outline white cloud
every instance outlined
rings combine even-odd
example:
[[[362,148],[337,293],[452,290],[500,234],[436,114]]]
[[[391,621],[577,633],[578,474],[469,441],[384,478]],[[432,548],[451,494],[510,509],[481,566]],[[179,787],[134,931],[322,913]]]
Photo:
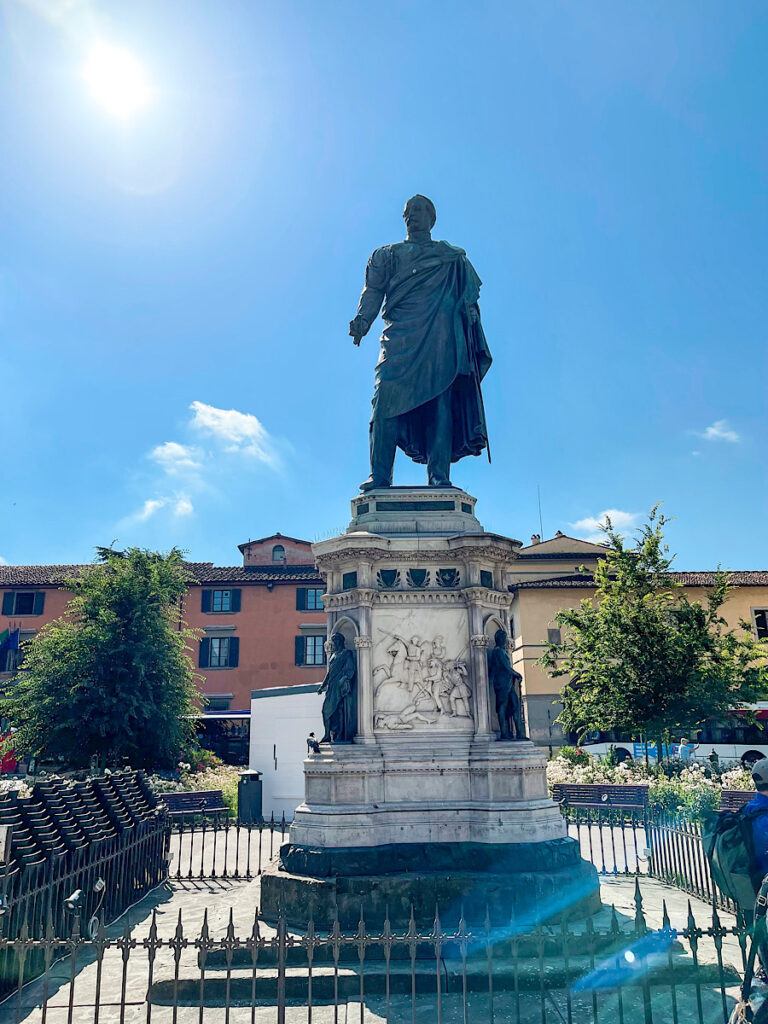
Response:
[[[174,515],[179,516],[187,516],[193,514],[195,508],[187,495],[178,495],[174,505]]]
[[[120,525],[134,525],[153,520],[162,510],[162,519],[186,520],[204,507],[206,499],[220,500],[229,485],[232,468],[230,456],[247,461],[250,471],[263,467],[282,473],[281,449],[287,445],[283,440],[273,438],[255,415],[234,410],[223,410],[196,400],[190,405],[191,415],[182,435],[185,441],[168,440],[153,447],[146,454],[143,470],[135,475],[135,484],[140,487],[139,494],[153,494],[137,510],[120,521]],[[196,431],[198,443],[185,443],[192,428]],[[245,469],[241,460],[238,470]],[[147,463],[152,468],[147,473]],[[202,434],[206,443],[200,440]]]
[[[279,460],[270,435],[255,415],[234,410],[222,410],[195,400],[190,406],[194,413],[192,426],[204,433],[208,433],[225,444],[225,450],[229,452],[239,452],[249,455],[270,466],[276,466]]]
[[[173,496],[163,496],[146,500],[140,510],[129,517],[129,522],[145,522],[154,516],[162,509],[171,508],[172,515],[182,517],[193,515],[194,507],[187,494],[177,494]]]
[[[699,436],[703,439],[709,441],[723,441],[731,443],[738,443],[740,440],[740,435],[730,427],[726,419],[722,419],[716,421],[705,429]]]
[[[158,499],[147,499],[140,510],[134,514],[133,519],[140,522],[148,520],[158,511],[168,503],[168,498],[160,498]]]
[[[171,475],[176,475],[188,472],[195,472],[202,468],[203,453],[197,448],[193,446],[188,446],[172,441],[168,441],[157,446],[150,452],[148,457],[154,461],[166,472]]]
[[[691,453],[692,456],[697,457],[701,456],[701,452],[698,450],[693,450]]]
[[[631,530],[637,526],[641,517],[641,513],[632,513],[616,509],[607,509],[593,517],[588,517],[569,524],[576,536],[593,543],[606,543],[606,536],[599,528],[601,524],[605,524],[606,518],[610,518],[613,529],[620,534],[624,531]]]
[[[7,565],[9,564],[6,559],[1,556],[0,557],[0,565]]]

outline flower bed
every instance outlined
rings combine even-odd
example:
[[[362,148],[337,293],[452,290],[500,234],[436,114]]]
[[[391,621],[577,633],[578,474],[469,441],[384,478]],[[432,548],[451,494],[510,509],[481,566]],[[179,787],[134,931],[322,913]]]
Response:
[[[147,778],[154,792],[158,795],[168,793],[213,790],[221,790],[231,815],[237,816],[237,802],[238,784],[242,768],[222,763],[215,765],[197,767],[180,761],[178,773],[149,774]]]
[[[741,766],[718,772],[708,765],[673,760],[660,767],[655,765],[646,767],[644,763],[626,761],[620,764],[611,764],[606,760],[596,761],[582,751],[571,751],[566,748],[565,752],[547,763],[547,780],[551,790],[555,783],[617,785],[648,785],[648,806],[666,813],[679,815],[691,820],[699,820],[720,807],[723,790],[754,790],[750,773]]]

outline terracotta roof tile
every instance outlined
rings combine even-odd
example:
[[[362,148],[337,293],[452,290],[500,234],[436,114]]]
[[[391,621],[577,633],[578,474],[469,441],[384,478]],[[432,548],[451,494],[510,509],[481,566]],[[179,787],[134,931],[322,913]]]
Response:
[[[322,584],[323,580],[313,565],[284,565],[271,567],[215,566],[211,562],[193,563],[184,563],[192,579],[198,584],[221,583],[242,583],[263,584],[267,582],[289,584],[305,582]],[[0,589],[19,587],[50,586],[60,587],[66,579],[89,567],[85,565],[32,565],[22,566],[0,565]]]
[[[529,589],[590,588],[594,586],[594,579],[592,575],[568,574],[570,575],[538,580],[526,581],[510,585],[510,590]],[[688,572],[673,572],[669,574],[670,580],[688,586],[710,586],[714,584],[717,573],[713,571],[690,571]],[[733,571],[729,573],[733,586],[768,586],[768,571]]]

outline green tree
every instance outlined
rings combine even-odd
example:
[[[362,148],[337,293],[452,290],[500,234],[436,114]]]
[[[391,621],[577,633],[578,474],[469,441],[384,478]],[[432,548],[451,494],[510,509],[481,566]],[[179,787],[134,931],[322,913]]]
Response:
[[[87,766],[94,757],[99,765],[127,762],[136,767],[163,767],[176,763],[181,749],[194,738],[193,719],[199,707],[198,683],[188,654],[195,635],[181,620],[181,604],[188,582],[180,552],[174,549],[166,555],[136,548],[120,552],[99,547],[98,560],[64,585],[75,594],[64,616],[46,625],[24,648],[24,662],[8,695],[0,701],[0,712],[17,730],[10,741],[15,749],[63,761],[72,766]]]
[[[662,535],[666,520],[656,506],[636,535],[634,544],[627,547],[608,519],[604,530],[611,545],[594,573],[595,598],[583,601],[577,609],[560,611],[554,619],[561,630],[561,643],[549,645],[541,660],[552,677],[571,676],[562,691],[563,710],[558,721],[581,737],[593,730],[621,730],[636,738],[650,737],[661,743],[696,731],[708,717],[720,718],[728,711],[764,697],[768,686],[766,663],[768,645],[754,640],[749,623],[741,622],[738,629],[730,629],[720,612],[732,589],[728,574],[719,571],[703,602],[689,600],[680,584],[670,579],[671,560]]]

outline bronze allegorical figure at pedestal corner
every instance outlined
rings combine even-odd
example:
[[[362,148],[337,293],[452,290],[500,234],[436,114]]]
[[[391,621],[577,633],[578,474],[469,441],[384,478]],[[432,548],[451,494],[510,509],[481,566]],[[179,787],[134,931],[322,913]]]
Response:
[[[371,473],[360,489],[391,488],[395,454],[398,446],[414,461],[427,464],[429,486],[450,488],[450,464],[468,455],[479,455],[489,445],[480,384],[492,361],[480,321],[478,300],[481,283],[464,250],[430,236],[437,216],[433,202],[424,196],[415,194],[405,205],[406,240],[376,249],[368,261],[363,292],[349,332],[357,346],[383,308],[384,329],[382,334],[370,428]]]
[[[321,743],[327,742],[338,743],[352,742],[356,733],[357,717],[356,685],[356,661],[354,653],[345,647],[345,637],[336,631],[331,638],[333,650],[329,658],[327,672],[318,692],[326,694],[322,710],[324,733]]]
[[[522,676],[512,668],[507,647],[507,633],[500,629],[494,634],[495,646],[488,653],[488,675],[495,694],[496,706],[500,729],[499,740],[521,740],[526,739],[522,713],[521,698],[518,689],[522,683]]]

